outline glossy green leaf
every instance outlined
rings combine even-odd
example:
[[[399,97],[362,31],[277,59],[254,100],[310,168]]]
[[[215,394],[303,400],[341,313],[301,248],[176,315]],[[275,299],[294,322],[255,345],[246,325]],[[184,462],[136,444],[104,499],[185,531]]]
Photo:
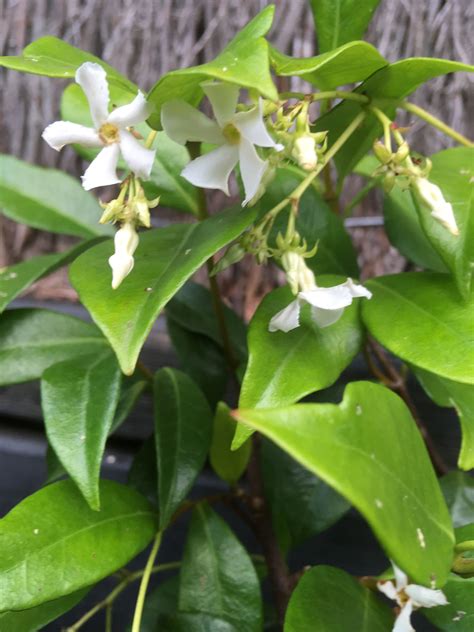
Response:
[[[176,575],[164,581],[163,581],[153,590],[147,595],[142,616],[140,628],[140,632],[156,632],[158,629],[167,632],[165,627],[158,627],[159,623],[159,619],[165,615],[173,614],[177,609],[178,605],[179,575]],[[131,632],[131,625],[126,631]]]
[[[320,565],[312,568],[304,573],[297,585],[291,597],[286,614],[284,628],[285,632],[302,632],[307,630],[313,632],[339,632],[353,630],[359,632],[389,632],[393,625],[393,615],[390,608],[379,600],[375,594],[361,584],[354,578],[345,572],[335,567]]]
[[[212,430],[212,413],[204,396],[191,379],[183,373],[174,369],[166,368],[156,372],[154,381],[155,435],[158,470],[158,480],[160,519],[160,527],[165,528],[175,512],[187,495],[204,464],[209,448]]]
[[[0,536],[2,544],[0,551],[0,611],[10,609],[26,609],[67,595],[96,582],[120,568],[133,558],[149,543],[155,532],[155,516],[148,502],[132,489],[111,481],[101,482],[101,512],[91,511],[72,481],[60,481],[44,488],[25,499],[0,521]]]
[[[414,272],[380,277],[368,281],[366,285],[373,293],[372,300],[364,302],[362,309],[363,319],[370,332],[382,344],[393,353],[409,363],[455,381],[470,384],[474,383],[472,368],[474,361],[474,331],[472,325],[472,305],[462,302],[448,275],[420,272]]]
[[[166,310],[167,318],[176,322],[182,327],[197,334],[201,334],[211,339],[221,347],[223,347],[222,338],[216,316],[211,293],[208,288],[189,280],[170,301],[167,305]],[[222,307],[231,344],[235,353],[241,361],[245,361],[247,356],[246,326],[234,311],[223,304]]]
[[[40,378],[44,370],[54,364],[63,360],[74,359],[79,356],[103,351],[108,347],[107,342],[96,327],[77,318],[43,309],[17,309],[4,312],[0,317],[0,384],[4,385],[24,382]]]
[[[212,409],[223,398],[230,375],[227,362],[220,347],[212,340],[201,334],[195,333],[180,325],[174,320],[167,318],[167,325],[168,333],[179,360],[179,368],[191,378],[199,387],[206,397]]]
[[[115,357],[109,348],[102,353],[84,356],[61,362],[50,367],[44,372],[41,383],[41,400],[48,440],[59,460],[76,484],[91,508],[98,511],[100,507],[99,486],[100,469],[107,436],[111,429],[120,394],[121,373]]]
[[[176,613],[161,615],[158,619],[158,629],[165,632],[240,632],[241,628],[225,620],[203,613]]]
[[[471,284],[472,272],[474,268],[474,166],[474,148],[456,147],[438,153],[431,157],[433,166],[428,179],[438,185],[441,189],[446,200],[452,204],[453,210],[459,230],[459,236],[454,236],[443,226],[432,217],[429,209],[415,199],[415,205],[418,212],[421,225],[430,242],[453,275],[457,286],[461,294],[465,299],[469,299]]]
[[[274,527],[281,545],[287,550],[302,543],[309,538],[323,531],[339,520],[350,508],[349,503],[322,480],[299,463],[288,454],[269,441],[264,441],[262,448],[262,465],[265,493],[271,508]],[[251,444],[247,442],[243,447]]]
[[[107,260],[114,250],[111,241],[94,247],[76,259],[70,270],[71,281],[79,293],[81,300],[109,340],[117,355],[123,372],[129,375],[133,372],[140,350],[160,311],[185,282],[211,255],[241,234],[255,217],[255,210],[234,207],[200,223],[192,224],[175,224],[166,228],[153,230],[143,233],[136,253],[134,269],[117,290],[111,289],[111,275]]]
[[[229,407],[223,402],[219,402],[214,418],[212,440],[209,455],[211,465],[216,474],[223,480],[231,485],[235,485],[246,469],[251,453],[251,443],[247,442],[238,449],[233,451],[230,449],[236,428],[236,421],[231,417]]]
[[[340,217],[334,213],[320,195],[315,186],[311,186],[306,190],[300,201],[296,227],[300,234],[308,242],[308,248],[312,248],[317,243],[319,247],[315,256],[306,260],[309,267],[317,274],[339,274],[356,277],[358,273],[357,257],[350,237],[346,231]],[[292,192],[305,176],[304,172],[294,167],[287,167],[278,170],[276,177],[267,188],[266,194],[260,201],[257,206],[261,213],[269,210]],[[289,211],[283,211],[276,219],[272,237],[275,238],[278,232],[285,232]]]
[[[462,431],[462,443],[458,461],[458,465],[461,469],[468,470],[474,468],[474,386],[453,381],[439,376],[433,373],[414,367],[414,371],[417,377],[424,389],[434,402],[440,406],[447,407],[454,407],[459,417]]]
[[[195,106],[199,104],[204,94],[199,84],[207,80],[216,80],[236,84],[244,88],[254,89],[265,97],[276,100],[278,95],[270,74],[268,44],[264,38],[271,26],[275,7],[271,5],[265,8],[250,22],[246,25],[213,61],[198,66],[171,71],[164,75],[152,88],[148,96],[148,100],[155,108],[148,122],[154,129],[161,129],[160,113],[162,105],[167,101],[177,98],[188,102]]]
[[[267,327],[272,317],[294,299],[288,286],[270,292],[260,304],[249,326],[249,362],[244,376],[239,403],[239,408],[267,408],[286,405],[294,402],[309,394],[327,387],[336,381],[345,367],[349,365],[360,349],[362,338],[362,331],[359,318],[357,302],[345,310],[343,316],[335,324],[321,329],[311,320],[309,306],[302,308],[299,327],[289,332],[270,332]],[[233,444],[234,449],[240,446],[250,433],[246,427],[238,427]],[[320,277],[317,282],[322,286],[333,286],[342,280],[335,277]]]
[[[222,619],[233,626],[240,632],[260,632],[262,624],[262,605],[259,582],[255,569],[248,554],[227,525],[207,504],[201,503],[196,508],[193,514],[185,549],[180,576],[179,609],[184,612],[207,614]]]
[[[472,522],[474,517],[474,481],[473,477],[459,471],[452,471],[440,479],[440,485],[451,515],[454,527],[458,527],[463,526]]]
[[[331,51],[345,43],[360,39],[364,34],[367,27],[380,0],[310,0],[315,23],[318,46],[320,52]],[[362,56],[361,63],[365,61]]]
[[[6,268],[0,269],[0,313],[4,311],[5,307],[33,283],[63,266],[69,263],[82,252],[96,243],[94,239],[89,241],[81,243],[64,252],[37,256],[28,260]]]
[[[440,632],[471,632],[474,628],[474,577],[470,578],[463,578],[453,573],[451,573],[443,589],[449,603],[446,606],[420,610],[424,616],[432,622]]]
[[[189,160],[189,153],[187,149],[171,140],[164,132],[159,132],[152,146],[156,151],[155,158],[149,180],[143,182],[144,189],[150,200],[160,195],[160,204],[195,214],[198,210],[198,194],[196,188],[179,175]],[[64,90],[61,101],[61,115],[64,120],[70,121],[90,127],[92,123],[88,102],[81,88],[75,84],[71,84]],[[124,105],[131,101],[130,93],[117,86],[111,85],[110,90],[111,102],[116,106]],[[86,159],[92,161],[99,151],[79,145],[73,145],[77,152]],[[151,129],[146,123],[141,123],[134,128],[146,139]],[[121,159],[118,167],[125,169],[129,169]]]
[[[365,94],[373,100],[373,104],[380,108],[391,118],[395,115],[397,102],[405,98],[425,82],[438,76],[459,71],[473,71],[474,67],[458,62],[442,59],[420,58],[409,58],[388,65],[377,71],[356,89],[357,93]],[[340,178],[344,178],[370,149],[375,138],[382,135],[382,127],[378,119],[370,113],[365,120],[352,135],[337,154],[335,160]],[[328,138],[330,147],[346,128],[361,111],[360,103],[345,101],[339,105],[326,115],[320,118],[315,127],[319,130],[329,130]]]
[[[400,253],[420,267],[439,272],[446,272],[447,268],[439,255],[430,243],[421,226],[416,207],[411,194],[410,190],[402,191],[396,186],[390,194],[385,196],[383,207],[385,229],[390,240]]]
[[[276,74],[282,76],[297,76],[323,89],[330,90],[343,85],[362,81],[388,63],[373,46],[366,42],[360,41],[352,41],[338,48],[314,57],[297,58],[286,55],[274,48],[270,47],[271,62]]]
[[[155,502],[157,495],[157,465],[155,441],[154,435],[143,442],[140,448],[134,457],[128,475],[128,484],[142,494],[148,498]]]
[[[83,589],[65,596],[29,609],[17,611],[13,611],[0,613],[0,630],[3,632],[9,632],[13,630],[16,632],[36,632],[44,629],[44,626],[53,621],[63,614],[67,612],[80,602],[87,593],[89,589]]]
[[[53,36],[44,36],[27,45],[20,56],[6,56],[0,57],[0,66],[23,72],[61,78],[74,78],[77,68],[85,62],[97,62],[106,70],[108,80],[135,95],[137,90],[136,86],[108,64],[94,55],[75,47],[60,39]]]
[[[342,404],[302,404],[284,408],[243,410],[235,411],[237,419],[265,435],[307,468],[333,487],[359,510],[368,522],[390,558],[416,582],[429,586],[434,578],[437,585],[443,585],[452,562],[453,536],[449,514],[422,438],[404,402],[387,388],[370,382],[353,382],[346,387]]]
[[[60,233],[87,238],[103,235],[113,234],[113,228],[98,223],[102,211],[96,198],[90,193],[84,190],[78,180],[61,171],[34,166],[10,156],[0,155],[0,211],[9,218],[32,227],[55,233]]]

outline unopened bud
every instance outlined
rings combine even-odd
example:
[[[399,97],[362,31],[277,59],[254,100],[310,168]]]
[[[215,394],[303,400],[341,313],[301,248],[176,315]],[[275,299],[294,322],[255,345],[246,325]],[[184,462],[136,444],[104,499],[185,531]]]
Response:
[[[112,288],[116,290],[128,274],[132,271],[134,264],[134,260],[133,255],[139,243],[139,238],[134,226],[132,223],[127,222],[116,232],[114,240],[115,250],[114,254],[108,260],[109,264],[112,269]]]
[[[422,200],[431,210],[431,215],[444,226],[454,235],[459,235],[459,231],[451,204],[446,201],[440,188],[425,178],[420,177],[415,180],[415,186],[418,193]]]
[[[246,253],[246,252],[238,242],[230,246],[224,255],[214,266],[211,273],[211,276],[214,276],[219,273],[226,269],[232,265],[242,260]]]
[[[395,163],[400,164],[408,157],[410,150],[408,143],[405,140],[399,147],[396,153],[394,154],[393,159]]]
[[[382,164],[386,164],[391,161],[393,156],[392,153],[384,144],[379,141],[375,141],[373,144],[373,149],[374,153],[377,158]]]
[[[291,155],[300,167],[301,167],[306,171],[311,171],[316,168],[318,160],[316,150],[316,140],[309,134],[304,134],[297,137],[294,142]]]
[[[386,194],[390,193],[393,188],[395,184],[396,178],[395,173],[391,171],[388,171],[385,175],[382,182],[383,189]]]
[[[289,284],[293,294],[297,295],[299,291],[309,290],[315,287],[315,280],[313,272],[307,267],[304,257],[300,254],[293,251],[288,251],[283,254],[281,260],[282,266],[285,271],[288,284]]]
[[[124,210],[124,206],[123,202],[118,199],[114,199],[107,203],[99,202],[104,211],[100,219],[99,218],[99,223],[103,224],[107,223],[111,221],[117,221],[120,217]]]

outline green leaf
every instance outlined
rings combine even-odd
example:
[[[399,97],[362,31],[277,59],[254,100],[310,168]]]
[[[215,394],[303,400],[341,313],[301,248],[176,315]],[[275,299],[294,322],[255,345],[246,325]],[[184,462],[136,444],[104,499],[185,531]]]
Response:
[[[452,380],[464,383],[474,383],[472,368],[474,360],[474,341],[472,325],[472,305],[461,302],[449,276],[435,273],[415,272],[380,277],[368,281],[366,285],[373,293],[372,299],[364,302],[362,312],[363,319],[371,334],[390,351],[404,360],[416,366]]]
[[[403,191],[396,186],[389,195],[384,196],[384,203],[383,208],[385,229],[392,244],[398,249],[400,253],[420,267],[439,272],[447,272],[446,266],[439,255],[429,241],[421,226],[416,207],[411,194],[409,190]]]
[[[0,383],[4,385],[24,382],[40,378],[44,370],[56,363],[64,360],[77,358],[82,355],[100,352],[107,348],[107,342],[96,327],[77,318],[43,309],[17,309],[4,312],[0,317]]]
[[[449,603],[445,606],[421,610],[424,616],[430,620],[437,628],[441,632],[472,632],[474,625],[474,577],[470,578],[463,578],[453,573],[451,573],[443,589]]]
[[[111,481],[101,482],[102,507],[100,512],[91,511],[72,481],[62,481],[49,485],[25,499],[0,521],[0,537],[2,544],[0,552],[0,611],[26,609],[58,598],[95,583],[120,568],[137,555],[149,543],[155,532],[155,516],[148,502],[132,489]]]
[[[359,318],[357,302],[345,310],[339,321],[329,327],[320,329],[311,319],[308,305],[302,309],[299,327],[289,332],[270,332],[267,328],[272,317],[294,299],[288,286],[270,292],[260,304],[249,326],[249,361],[243,381],[239,404],[239,408],[268,408],[293,403],[309,394],[327,387],[336,381],[345,367],[349,365],[360,349],[362,338],[362,331]],[[234,449],[238,447],[246,440],[250,433],[246,427],[238,427],[233,444]],[[335,277],[320,277],[317,282],[322,286],[333,286],[342,280]]]
[[[286,614],[284,628],[285,632],[302,632],[306,630],[313,632],[339,632],[352,630],[360,632],[388,632],[393,624],[393,615],[390,608],[379,600],[376,595],[344,571],[330,566],[320,565],[305,572],[299,581],[291,597]]]
[[[181,99],[195,106],[199,104],[204,94],[200,85],[204,81],[213,79],[236,84],[244,88],[253,89],[269,99],[277,100],[278,95],[270,74],[268,44],[264,37],[271,27],[275,7],[271,5],[262,10],[252,21],[248,23],[213,61],[197,66],[168,72],[153,86],[148,96],[148,101],[156,108],[147,122],[155,129],[161,129],[160,115],[162,106],[165,102],[176,98]]]
[[[373,104],[383,111],[390,117],[394,117],[396,112],[396,104],[417,89],[420,85],[429,80],[441,75],[459,71],[473,72],[474,67],[458,62],[442,59],[420,58],[409,58],[388,65],[376,72],[358,87],[355,92],[365,95],[371,99]],[[382,127],[379,121],[373,114],[369,114],[365,120],[352,135],[335,157],[338,172],[341,179],[350,172],[359,161],[370,149],[374,140],[382,134]],[[344,101],[326,115],[320,118],[315,126],[316,130],[329,130],[328,140],[330,147],[347,127],[361,111],[361,105],[352,101]]]
[[[338,48],[314,57],[298,58],[285,55],[273,47],[270,48],[271,62],[276,74],[280,76],[297,76],[321,88],[330,90],[342,85],[363,81],[376,71],[383,67],[388,63],[373,46],[366,42],[360,41],[352,41]]]
[[[0,313],[4,311],[5,307],[34,282],[53,272],[57,269],[71,262],[77,256],[85,250],[95,244],[97,240],[91,240],[87,242],[82,242],[68,250],[64,252],[37,256],[28,260],[6,268],[0,269]]]
[[[366,519],[390,558],[417,583],[429,586],[434,578],[438,586],[443,585],[452,562],[453,536],[450,517],[423,441],[409,411],[401,399],[385,387],[369,382],[353,382],[346,387],[342,404],[301,404],[286,408],[241,410],[234,413],[238,420],[261,432],[310,470],[333,487],[359,510]]]
[[[240,632],[260,632],[262,624],[262,605],[259,582],[255,569],[248,554],[227,525],[207,504],[201,503],[194,509],[185,549],[181,571],[179,607],[182,612],[201,613],[222,619],[236,628]]]
[[[79,603],[87,593],[89,589],[83,589],[65,596],[29,609],[18,611],[13,611],[0,613],[0,630],[7,632],[13,630],[16,632],[36,632],[65,613],[72,609],[75,605]]]
[[[87,238],[114,233],[112,228],[98,223],[102,211],[95,197],[84,189],[76,179],[58,170],[34,166],[10,156],[0,155],[0,207],[4,215],[16,221],[41,230]]]
[[[236,421],[231,417],[229,407],[223,402],[219,402],[214,418],[212,440],[209,455],[211,465],[216,474],[223,480],[231,485],[235,485],[246,469],[251,453],[251,442],[246,442],[237,450],[231,451],[231,445],[236,429]]]
[[[210,405],[214,409],[218,402],[223,398],[229,378],[229,372],[227,363],[222,351],[214,341],[207,337],[184,328],[175,321],[168,318],[167,323],[168,333],[179,360],[179,368],[191,378],[199,387],[206,397]]]
[[[472,385],[455,382],[419,368],[413,367],[414,372],[424,389],[434,402],[440,406],[447,407],[454,407],[459,417],[462,431],[462,443],[458,461],[458,467],[465,470],[469,470],[474,468],[474,388]]]
[[[216,316],[211,293],[208,289],[201,285],[192,281],[188,281],[167,304],[166,310],[167,318],[171,319],[189,331],[206,336],[223,348],[222,338]],[[233,348],[241,361],[246,361],[247,355],[246,326],[233,310],[222,304],[226,325]]]
[[[318,249],[315,256],[305,260],[309,267],[317,274],[339,274],[357,277],[359,272],[357,262],[357,257],[350,237],[344,228],[342,220],[329,207],[315,187],[311,186],[306,190],[300,201],[296,227],[300,234],[307,242],[310,249],[317,243]],[[296,167],[285,167],[277,171],[276,177],[267,188],[267,192],[257,205],[260,213],[268,211],[293,191],[304,178],[306,174]],[[279,213],[271,236],[275,238],[279,231],[285,233],[289,210]]]
[[[124,373],[129,374],[133,372],[140,350],[156,318],[166,304],[192,274],[215,252],[240,235],[255,217],[255,210],[234,207],[200,223],[192,224],[175,224],[166,228],[148,231],[142,235],[135,257],[134,269],[117,290],[112,290],[110,270],[107,261],[113,250],[113,242],[107,242],[90,249],[74,262],[70,270],[71,281],[79,293],[81,300],[110,342],[116,353]]]
[[[61,362],[50,367],[44,372],[41,383],[41,398],[47,436],[50,444],[65,469],[74,481],[91,508],[96,511],[100,509],[99,486],[100,469],[106,441],[112,425],[120,393],[121,373],[115,357],[109,348],[102,353],[84,356]]]
[[[196,215],[198,211],[198,190],[186,180],[179,175],[189,160],[189,153],[187,149],[171,140],[164,132],[159,132],[153,144],[153,148],[157,150],[149,180],[142,183],[149,200],[160,196],[160,205],[169,206]],[[72,83],[64,90],[61,101],[61,117],[66,120],[90,127],[92,123],[88,102],[80,86]],[[111,102],[116,106],[124,105],[131,101],[130,92],[111,84],[110,89]],[[81,145],[74,145],[75,150],[84,158],[91,161],[95,158],[99,150],[85,147]],[[151,129],[146,123],[142,123],[134,127],[146,140]],[[126,163],[121,159],[118,166],[123,169],[128,169]]]
[[[451,202],[459,230],[459,236],[454,236],[443,226],[432,217],[430,209],[416,200],[415,204],[423,230],[432,245],[453,275],[457,286],[461,294],[465,299],[469,298],[470,293],[472,273],[474,266],[474,223],[473,184],[474,170],[472,166],[474,162],[474,148],[456,147],[438,153],[431,157],[433,167],[428,179],[440,187],[447,202]]]
[[[302,543],[309,538],[325,530],[340,519],[350,508],[349,503],[322,480],[297,462],[288,454],[269,441],[264,441],[262,447],[262,466],[266,496],[271,507],[274,527],[283,548],[287,550]],[[249,441],[244,446],[250,445]]]
[[[156,588],[147,595],[140,625],[140,632],[155,632],[159,629],[165,632],[165,628],[157,628],[159,619],[164,615],[173,614],[176,610],[178,606],[179,575],[175,575],[159,584]],[[131,632],[131,626],[126,631]]]
[[[463,526],[472,522],[474,514],[474,479],[467,474],[457,471],[452,471],[440,479],[440,485],[450,512],[454,527],[458,527]]]
[[[157,465],[155,441],[154,435],[143,442],[140,448],[134,457],[128,475],[128,484],[143,495],[155,502],[157,494]]]
[[[99,58],[87,52],[73,46],[60,39],[53,36],[46,36],[38,39],[28,45],[22,52],[22,56],[6,56],[0,57],[0,66],[23,72],[62,78],[74,78],[77,68],[85,62],[93,62],[98,63],[106,70],[108,81],[135,95],[137,91],[137,87],[111,66]]]
[[[174,614],[163,614],[158,619],[158,629],[163,632],[240,632],[241,628],[225,620],[203,613],[176,613]]]
[[[309,0],[312,10],[315,23],[319,52],[330,51],[352,40],[358,40],[363,36],[367,27],[380,0]]]
[[[205,462],[210,444],[212,429],[212,413],[204,396],[191,379],[183,373],[175,369],[165,368],[156,373],[154,381],[155,435],[158,470],[158,480],[160,519],[160,529],[165,528],[175,512],[187,495]]]

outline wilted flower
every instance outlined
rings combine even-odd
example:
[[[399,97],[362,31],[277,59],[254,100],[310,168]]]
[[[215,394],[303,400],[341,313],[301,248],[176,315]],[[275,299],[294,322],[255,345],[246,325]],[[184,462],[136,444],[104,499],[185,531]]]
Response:
[[[205,188],[218,189],[229,195],[228,181],[230,174],[239,162],[245,194],[244,205],[254,198],[267,168],[268,161],[261,159],[254,146],[272,148],[278,150],[283,149],[271,137],[267,130],[263,119],[262,102],[247,111],[236,112],[239,93],[239,87],[231,84],[206,82],[201,85],[212,106],[216,121],[211,120],[201,112],[184,101],[172,100],[165,103],[162,108],[161,118],[163,127],[168,136],[180,144],[184,144],[188,141],[205,142],[219,147],[191,161],[184,169],[181,175],[194,185]]]
[[[389,598],[397,602],[401,609],[395,622],[392,632],[415,632],[411,624],[410,619],[413,610],[420,608],[430,608],[449,604],[445,595],[441,590],[430,589],[420,585],[408,584],[408,576],[392,562],[395,578],[395,582],[391,581],[379,581],[377,584],[378,589]]]
[[[89,147],[103,148],[87,169],[82,177],[83,188],[89,190],[96,187],[120,183],[116,170],[120,152],[133,174],[143,179],[149,178],[154,160],[155,152],[142,146],[127,128],[142,122],[149,116],[149,107],[144,96],[140,91],[131,103],[117,108],[108,114],[109,92],[106,73],[103,67],[96,63],[86,62],[77,69],[75,79],[83,90],[88,100],[94,127],[90,128],[72,122],[60,121],[51,124],[44,130],[42,137],[52,148],[58,151],[67,144],[76,143]]]

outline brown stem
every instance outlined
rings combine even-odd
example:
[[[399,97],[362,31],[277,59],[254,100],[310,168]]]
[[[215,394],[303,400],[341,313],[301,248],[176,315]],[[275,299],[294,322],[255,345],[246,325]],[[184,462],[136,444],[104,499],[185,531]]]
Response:
[[[247,471],[252,499],[252,515],[255,533],[261,545],[267,566],[279,623],[283,625],[286,610],[291,593],[291,580],[286,562],[277,542],[273,529],[271,514],[264,493],[264,488],[260,462],[260,437],[256,432],[253,436],[253,450]]]
[[[373,360],[368,349],[364,352],[368,365],[374,375],[384,384],[399,394],[409,409],[420,431],[424,440],[433,465],[439,475],[443,475],[449,472],[449,467],[438,450],[430,435],[426,426],[420,416],[415,404],[407,387],[406,378],[395,366],[380,346],[373,340],[369,338],[368,345],[382,367],[385,373],[381,372]]]

